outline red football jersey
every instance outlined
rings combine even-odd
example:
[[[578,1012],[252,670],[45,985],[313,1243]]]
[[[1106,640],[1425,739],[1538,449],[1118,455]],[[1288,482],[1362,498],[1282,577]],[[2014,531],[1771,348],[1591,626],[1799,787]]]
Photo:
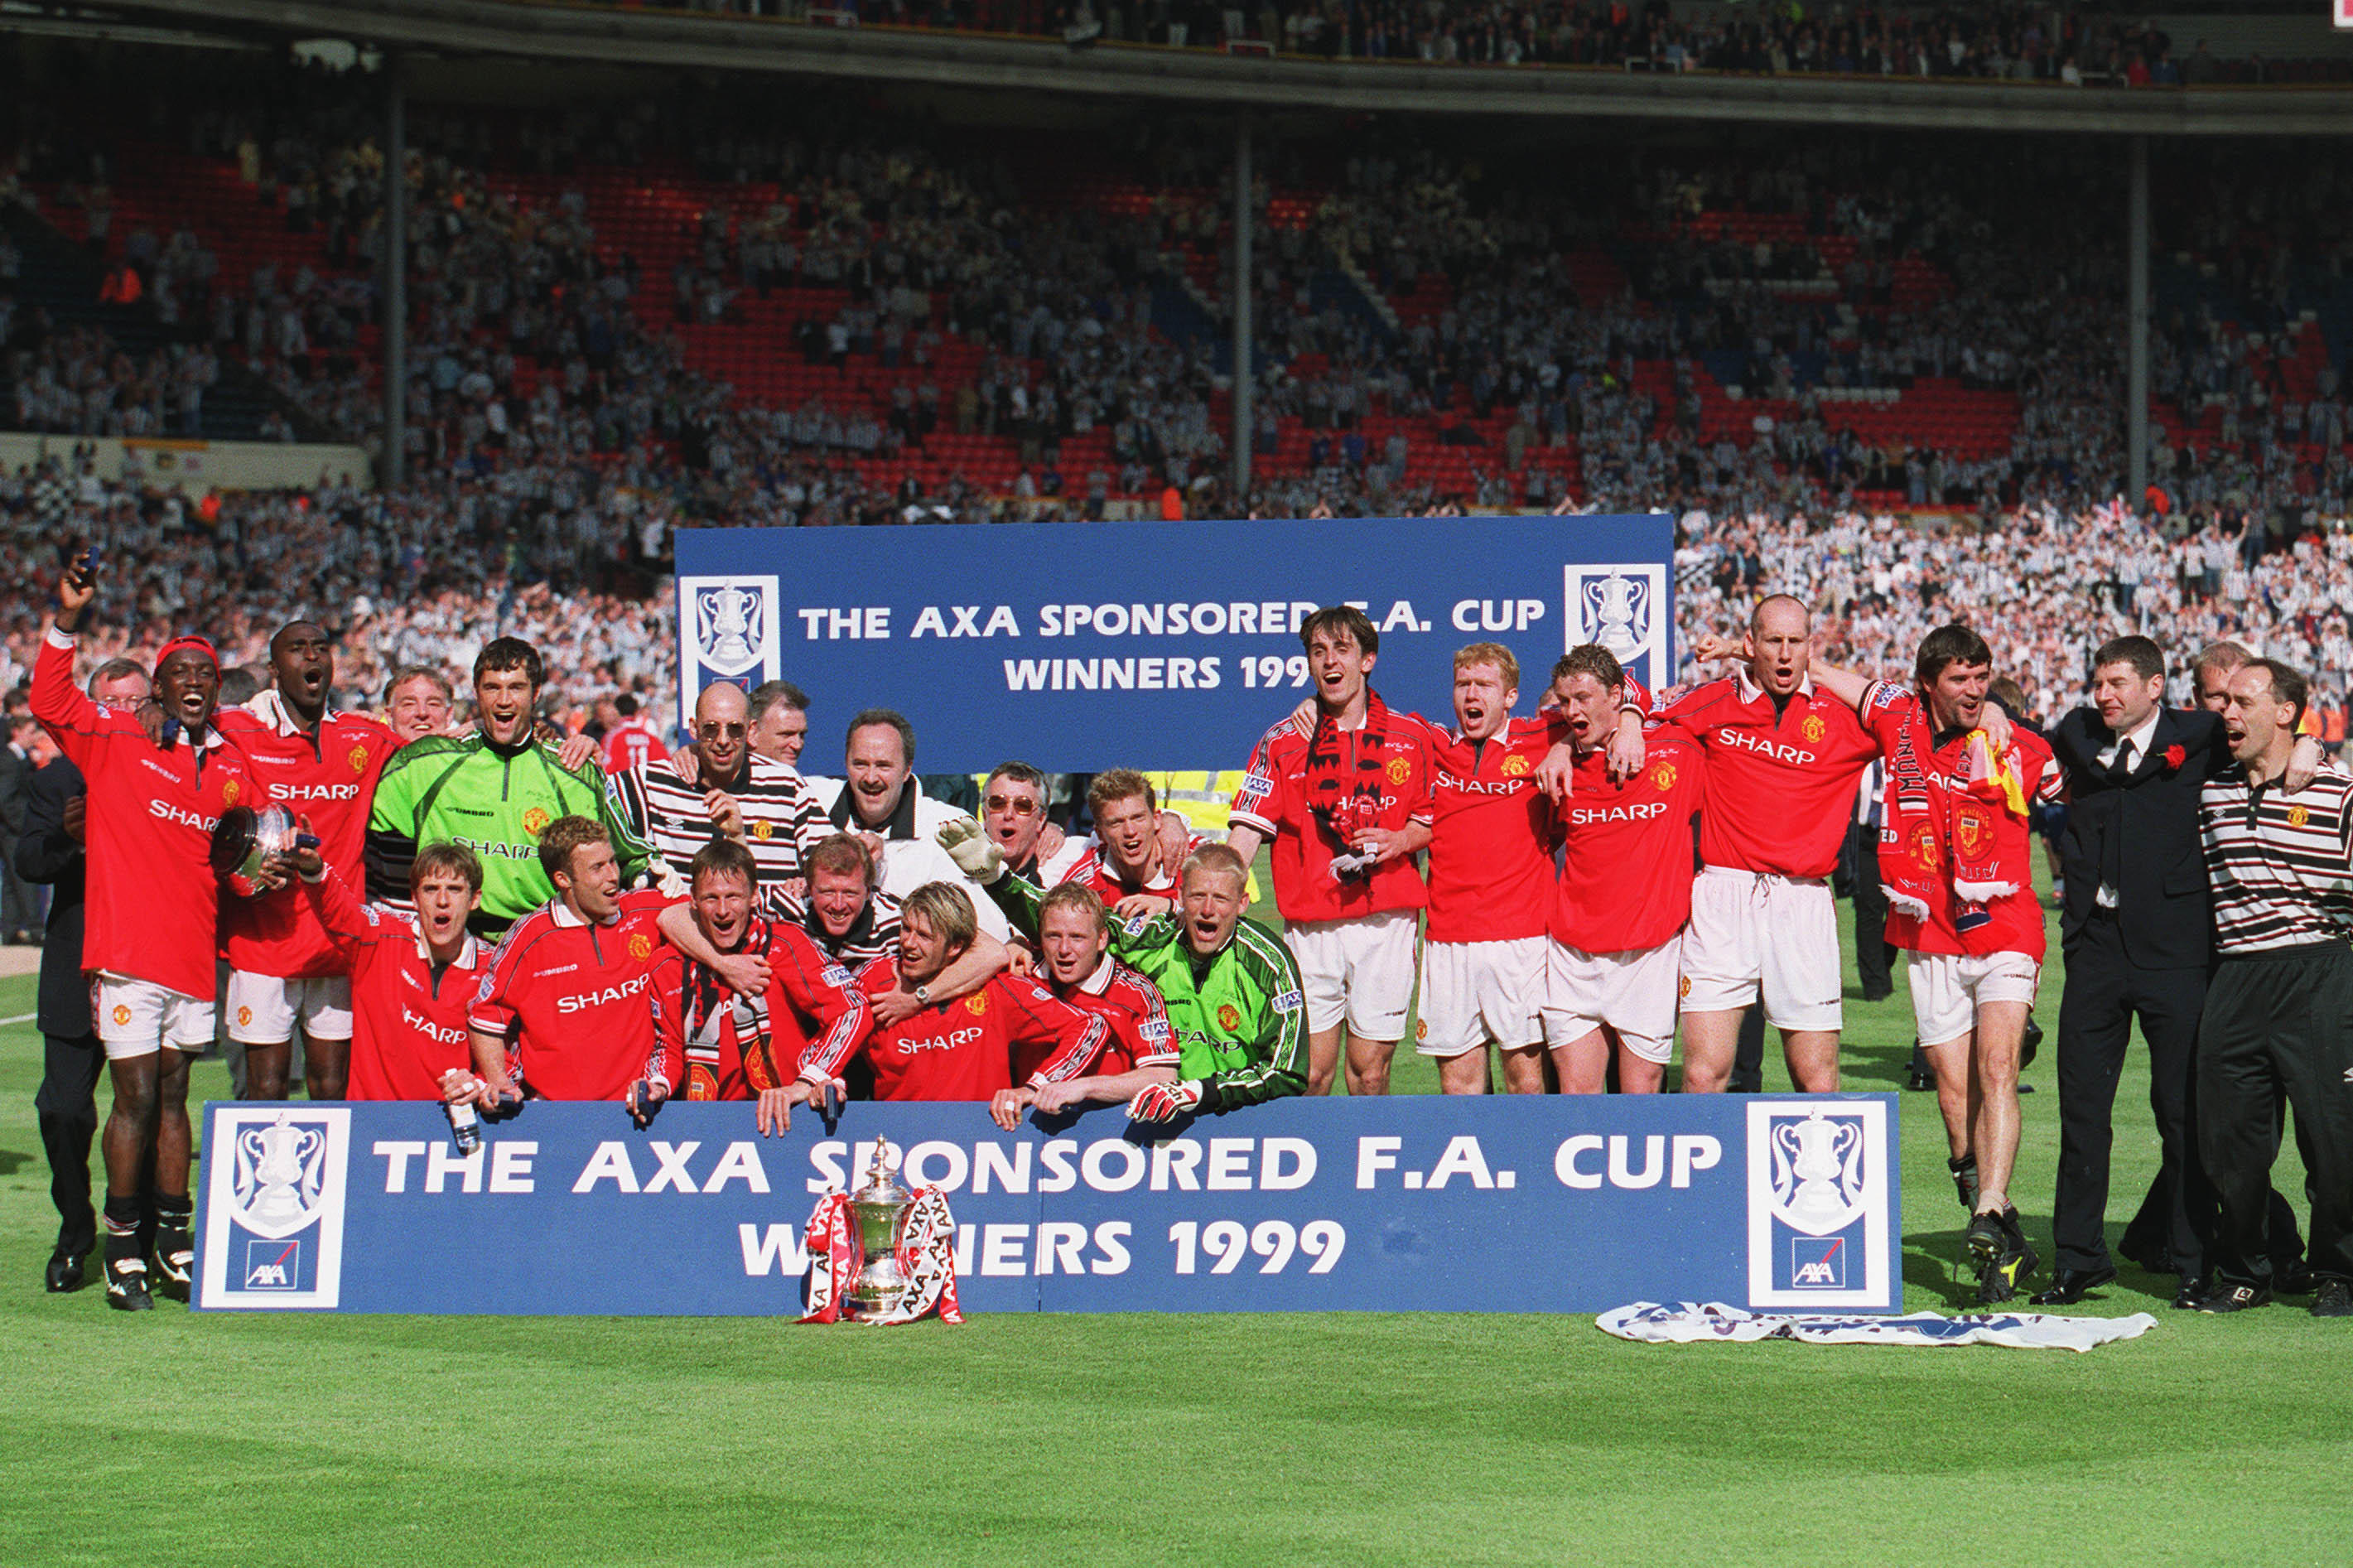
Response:
[[[1454,729],[1414,715],[1413,722],[1423,726],[1431,749],[1433,819],[1430,859],[1428,940],[1466,944],[1544,936],[1552,871],[1553,806],[1535,786],[1536,767],[1565,731],[1555,715],[1510,719],[1501,734],[1484,742],[1469,742]]]
[[[302,883],[299,893],[351,974],[353,1029],[347,1097],[353,1100],[440,1100],[445,1072],[472,1067],[468,1016],[487,958],[487,950],[470,934],[454,961],[437,972],[413,915],[381,905],[363,904],[331,867],[318,883]]]
[[[264,801],[278,803],[299,819],[307,819],[329,866],[355,880],[362,875],[365,830],[377,779],[398,743],[387,726],[363,715],[342,713],[326,714],[315,736],[299,728],[274,690],[259,694],[248,707],[220,710],[218,727],[248,756]],[[292,979],[344,973],[344,963],[308,900],[290,887],[256,897],[225,900],[222,922],[225,951],[232,969],[244,972]]]
[[[32,713],[81,771],[87,783],[85,927],[79,967],[145,980],[206,1002],[216,997],[217,912],[224,895],[209,862],[212,832],[227,809],[258,804],[258,789],[242,751],[214,730],[200,747],[183,735],[168,751],[156,746],[129,710],[96,704],[73,679],[75,638],[52,629],[37,657],[29,698]]]
[[[1894,906],[1887,910],[1886,940],[1899,948],[1926,954],[2022,953],[2042,961],[2047,950],[2047,928],[2042,908],[2029,879],[2017,894],[1991,900],[1985,906],[1989,920],[1964,934],[1957,927],[1960,901],[1951,889],[1952,866],[1943,845],[1936,846],[1943,899],[1931,901],[1930,916],[1926,922]],[[1866,726],[1891,758],[1903,733],[1915,717],[1931,724],[1919,694],[1890,683],[1874,683],[1865,694],[1862,713]],[[2021,726],[2013,725],[2006,758],[2030,801],[2056,800],[2063,788],[2063,778],[2047,744]],[[1957,793],[1968,787],[1968,732],[1959,732],[1936,747],[1927,766],[1936,787]],[[2031,868],[2034,853],[2032,822],[2004,809],[1992,810],[1997,845],[2004,860]],[[1892,769],[1883,803],[1882,822],[1903,832]],[[1866,869],[1877,875],[1876,863]]]
[[[1672,727],[1650,730],[1643,769],[1622,784],[1609,780],[1606,753],[1599,750],[1577,758],[1572,793],[1556,808],[1567,835],[1563,866],[1552,897],[1547,928],[1554,940],[1588,953],[1644,951],[1677,935],[1688,920],[1694,875],[1690,819],[1701,810],[1715,761],[1689,736]]]
[[[624,772],[644,761],[667,759],[669,754],[656,729],[640,718],[622,721],[604,740],[605,771],[608,776]]]
[[[1115,870],[1103,845],[1099,842],[1093,845],[1060,877],[1060,884],[1077,883],[1092,888],[1109,909],[1128,896],[1145,895],[1174,899],[1181,895],[1180,867],[1166,867],[1158,875],[1135,884],[1124,880]],[[1188,835],[1187,854],[1210,842],[1206,835],[1197,832]]]
[[[1662,719],[1686,731],[1707,752],[1707,784],[1700,835],[1700,859],[1706,865],[1801,878],[1827,878],[1836,866],[1862,771],[1879,750],[1851,708],[1805,683],[1777,715],[1774,701],[1744,673],[1703,683],[1663,711]]]
[[[1122,1075],[1139,1066],[1178,1065],[1179,1054],[1162,995],[1148,979],[1107,954],[1094,974],[1072,986],[1050,983],[1052,993],[1076,1010],[1094,1015],[1103,1021],[1108,1033],[1099,1054],[1092,1064],[1082,1066],[1081,1073],[1109,1077]],[[1049,1048],[1025,1045],[1015,1052],[1014,1082],[1025,1083],[1044,1065]]]
[[[1047,1058],[1031,1077],[1055,1083],[1082,1075],[1103,1044],[1107,1031],[1103,1019],[1068,1005],[1034,980],[1000,974],[971,995],[923,1008],[894,1026],[874,1028],[860,1046],[874,1070],[876,1100],[986,1100],[1015,1082],[1011,1067],[1017,1053],[1029,1047],[1044,1047]],[[897,989],[897,959],[885,956],[864,968],[856,981],[871,1000]],[[813,1050],[803,1060],[803,1074],[839,1076],[854,1050],[835,1056]]]
[[[470,1026],[507,1039],[510,1068],[533,1094],[554,1100],[623,1100],[632,1082],[660,1074],[653,967],[663,943],[657,918],[669,901],[657,891],[623,893],[616,916],[604,924],[586,924],[557,898],[513,925],[494,952],[469,1011]]]
[[[655,963],[656,991],[661,1001],[657,1025],[662,1054],[660,1074],[690,1100],[741,1100],[793,1081],[808,1049],[847,1057],[872,1027],[868,1000],[850,976],[796,926],[754,917],[736,951],[762,955],[771,967],[771,982],[762,998],[742,998],[700,964],[666,947]]]
[[[1364,876],[1335,879],[1332,860],[1344,850],[1348,826],[1401,830],[1411,821],[1431,821],[1431,760],[1425,726],[1389,710],[1376,694],[1367,694],[1366,723],[1361,729],[1345,730],[1319,722],[1320,743],[1300,737],[1289,719],[1267,732],[1252,753],[1243,784],[1230,806],[1229,821],[1254,829],[1271,840],[1271,860],[1277,906],[1286,921],[1343,920],[1393,909],[1419,909],[1428,902],[1416,858],[1392,859]]]

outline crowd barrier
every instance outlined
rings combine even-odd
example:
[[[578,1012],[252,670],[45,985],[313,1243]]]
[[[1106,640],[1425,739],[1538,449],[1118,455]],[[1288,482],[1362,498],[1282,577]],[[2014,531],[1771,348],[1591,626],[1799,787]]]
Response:
[[[482,1148],[460,1157],[438,1107],[420,1103],[215,1103],[206,1109],[196,1301],[198,1308],[421,1313],[771,1315],[800,1311],[806,1220],[820,1194],[858,1185],[879,1137],[904,1151],[907,1184],[938,1186],[953,1209],[962,1305],[969,1311],[1597,1311],[1644,1298],[1884,1313],[1900,1307],[1900,1185],[1894,1095],[1325,1098],[1280,1101],[1145,1136],[1116,1107],[1000,1132],[978,1104],[849,1104],[833,1127],[803,1111],[781,1137],[759,1138],[749,1104],[673,1103],[640,1130],[617,1105],[537,1102],[486,1128]]]

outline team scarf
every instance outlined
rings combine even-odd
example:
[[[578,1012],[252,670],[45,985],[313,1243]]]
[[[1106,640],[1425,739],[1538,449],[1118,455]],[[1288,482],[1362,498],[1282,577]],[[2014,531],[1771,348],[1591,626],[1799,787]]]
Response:
[[[766,995],[747,998],[734,991],[714,971],[691,959],[682,965],[680,1006],[685,1058],[683,1097],[691,1100],[716,1099],[719,1090],[718,1072],[723,1062],[722,1037],[731,1021],[745,1081],[754,1093],[778,1086],[782,1080],[774,1062]],[[765,920],[754,919],[738,953],[766,958],[774,932]]]
[[[1996,753],[1982,729],[1968,733],[1958,779],[1949,778],[1936,764],[1936,746],[1925,699],[1912,704],[1890,751],[1879,858],[1882,885],[1891,906],[1923,921],[1949,893],[1957,934],[1965,938],[1989,923],[1991,900],[2015,895],[2028,884],[2031,869],[2025,863],[2031,845],[2005,842],[2001,815],[2029,816],[2029,802],[2010,752]]]
[[[957,1232],[944,1192],[934,1185],[915,1190],[895,1255],[908,1287],[895,1309],[863,1322],[886,1326],[913,1322],[936,1311],[943,1323],[958,1324],[964,1321],[956,1294],[955,1248]],[[820,1199],[808,1222],[805,1239],[809,1266],[801,1323],[842,1321],[847,1311],[846,1292],[865,1265],[862,1247],[846,1193],[833,1192]]]
[[[1387,773],[1387,745],[1397,720],[1383,701],[1367,689],[1365,726],[1356,732],[1344,731],[1334,715],[1320,712],[1309,740],[1304,770],[1304,784],[1311,813],[1335,842],[1340,856],[1354,856],[1356,834],[1378,824],[1383,793],[1390,787]]]

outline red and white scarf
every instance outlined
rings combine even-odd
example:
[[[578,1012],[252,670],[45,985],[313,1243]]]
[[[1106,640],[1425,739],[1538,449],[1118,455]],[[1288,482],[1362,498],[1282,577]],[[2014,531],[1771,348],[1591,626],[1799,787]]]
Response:
[[[934,1185],[915,1190],[897,1253],[898,1264],[909,1287],[895,1310],[864,1321],[881,1326],[916,1321],[936,1310],[942,1321],[959,1325],[963,1320],[955,1287],[955,1248],[957,1232],[944,1192]],[[808,1222],[806,1239],[809,1267],[802,1323],[842,1321],[845,1291],[865,1266],[862,1247],[846,1194],[835,1192],[820,1199]]]

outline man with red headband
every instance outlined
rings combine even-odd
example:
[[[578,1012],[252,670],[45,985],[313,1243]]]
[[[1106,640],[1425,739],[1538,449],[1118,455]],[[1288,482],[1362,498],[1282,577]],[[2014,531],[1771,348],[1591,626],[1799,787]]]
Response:
[[[185,1294],[193,1263],[187,1065],[213,1040],[219,886],[209,860],[213,833],[225,810],[257,802],[259,791],[243,754],[212,725],[220,681],[217,655],[206,639],[182,636],[166,644],[154,667],[153,734],[140,713],[94,703],[74,682],[77,629],[96,591],[95,554],[84,554],[67,567],[57,590],[58,612],[34,667],[31,710],[87,778],[87,899],[82,968],[94,975],[95,1023],[110,1064],[116,1097],[104,1133],[107,1299],[125,1311],[152,1308],[147,1269],[138,1240],[142,1169],[152,1158],[156,1209],[156,1260],[164,1286]]]

